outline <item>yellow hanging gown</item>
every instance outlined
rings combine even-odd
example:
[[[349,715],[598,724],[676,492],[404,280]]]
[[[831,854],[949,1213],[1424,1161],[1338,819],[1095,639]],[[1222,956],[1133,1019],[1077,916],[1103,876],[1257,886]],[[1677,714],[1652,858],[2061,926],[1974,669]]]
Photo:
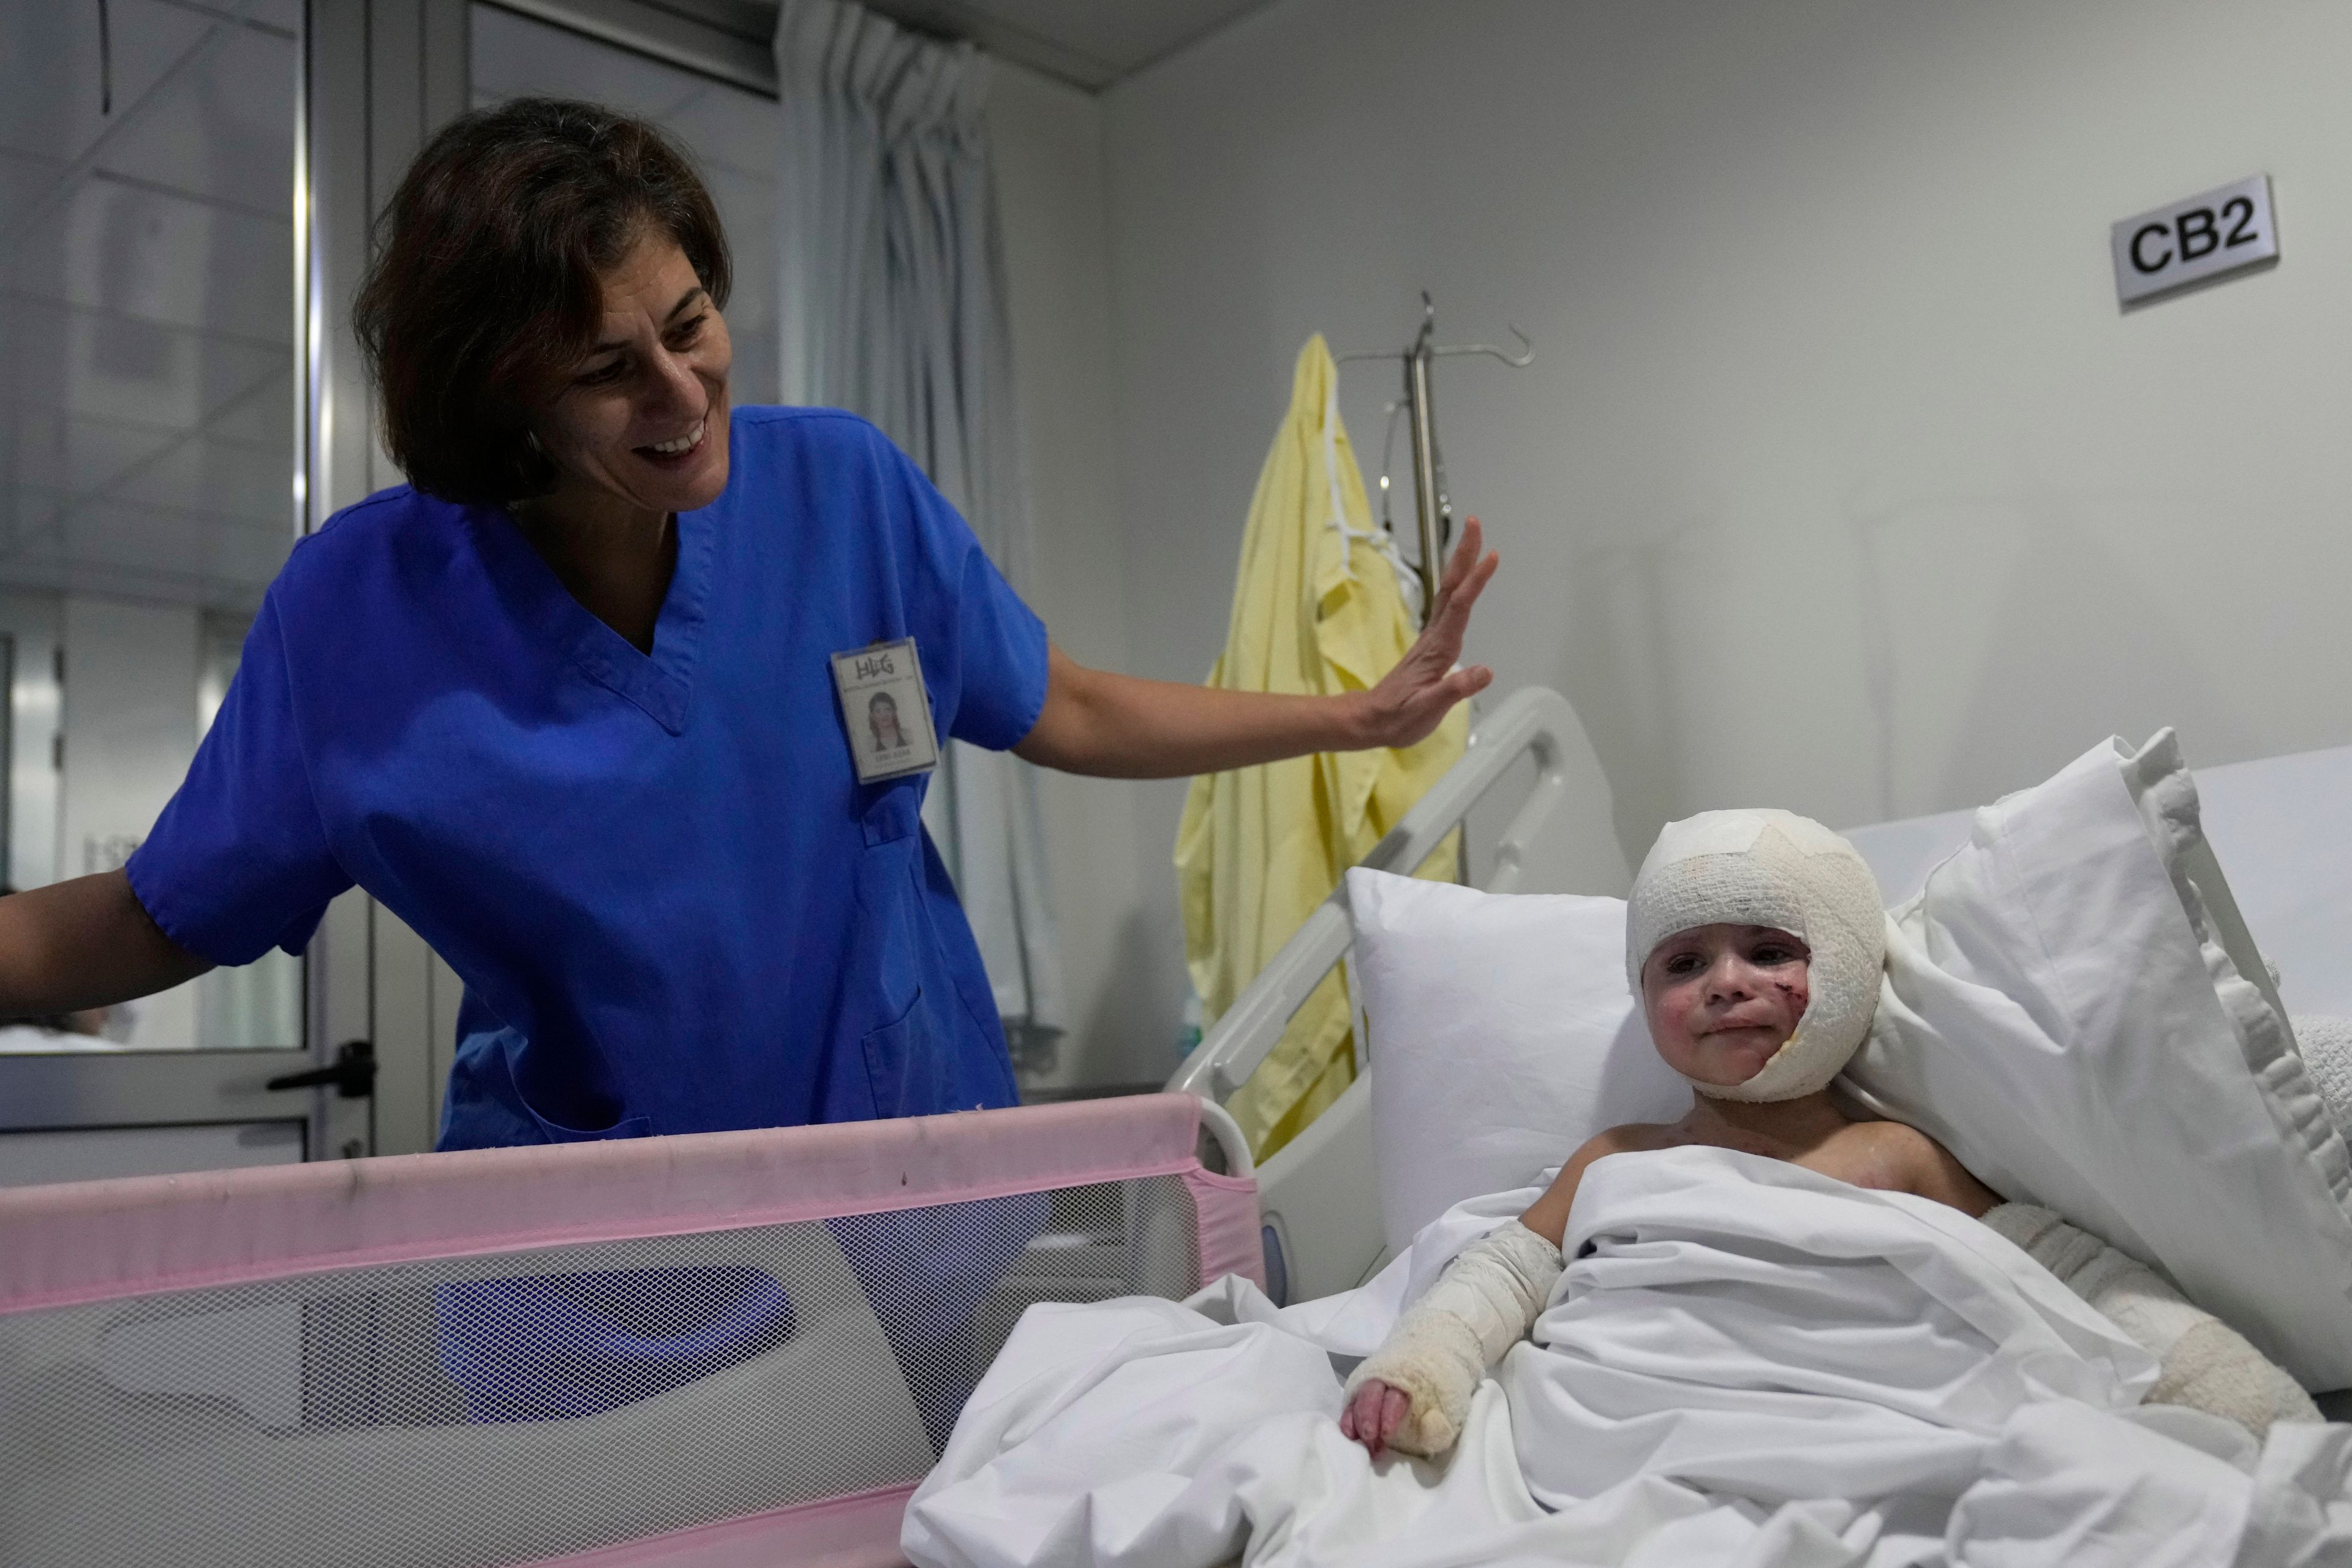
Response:
[[[1248,517],[1226,642],[1207,684],[1240,690],[1332,695],[1371,687],[1397,663],[1418,635],[1381,534],[1372,525],[1360,470],[1336,407],[1336,366],[1320,334],[1308,341],[1297,361],[1292,404],[1263,467]],[[1429,737],[1410,749],[1318,754],[1192,779],[1175,848],[1190,969],[1207,1024],[1222,1014],[1354,865],[1465,751],[1468,724],[1467,705],[1458,706]],[[1337,970],[1311,994],[1272,1054],[1228,1104],[1261,1159],[1288,1142],[1350,1084],[1356,1073],[1345,984]],[[1450,881],[1456,872],[1452,841],[1417,874]]]

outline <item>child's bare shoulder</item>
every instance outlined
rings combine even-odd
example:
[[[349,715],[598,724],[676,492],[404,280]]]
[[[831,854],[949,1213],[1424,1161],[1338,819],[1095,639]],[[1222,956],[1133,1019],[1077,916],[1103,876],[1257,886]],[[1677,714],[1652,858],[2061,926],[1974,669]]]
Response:
[[[1612,1153],[1662,1149],[1675,1142],[1671,1127],[1636,1123],[1610,1128],[1590,1139],[1565,1163],[1549,1188],[1521,1217],[1521,1224],[1559,1246],[1583,1173],[1596,1161]]]
[[[1655,1150],[1672,1146],[1683,1140],[1677,1136],[1675,1128],[1668,1124],[1628,1123],[1607,1129],[1588,1141],[1579,1152],[1577,1158],[1587,1164],[1609,1153]]]
[[[1830,1142],[1832,1164],[1846,1166],[1856,1173],[1843,1177],[1861,1185],[1909,1193],[1938,1201],[1978,1216],[2000,1200],[1979,1182],[1933,1136],[1900,1121],[1874,1120],[1857,1121],[1836,1133]]]
[[[1657,1151],[1686,1144],[1692,1141],[1688,1133],[1675,1124],[1628,1123],[1607,1129],[1587,1141],[1562,1169],[1562,1182],[1580,1175],[1598,1160],[1615,1153]]]
[[[1906,1123],[1888,1120],[1856,1121],[1832,1136],[1832,1142],[1843,1144],[1879,1162],[1887,1171],[1906,1175],[1918,1175],[1939,1170],[1951,1160],[1937,1139]]]

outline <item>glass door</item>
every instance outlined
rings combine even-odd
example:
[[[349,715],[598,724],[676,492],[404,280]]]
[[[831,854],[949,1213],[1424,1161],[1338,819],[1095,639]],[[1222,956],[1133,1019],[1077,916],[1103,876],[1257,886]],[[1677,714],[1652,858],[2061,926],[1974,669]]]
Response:
[[[300,0],[0,0],[0,507],[1,861],[12,890],[121,866],[178,784],[236,669],[244,631],[300,527],[302,365],[297,352],[305,9]],[[365,1098],[269,1085],[320,1066],[319,997],[301,958],[278,953],[124,1006],[0,1023],[0,1184],[270,1163],[366,1151]]]

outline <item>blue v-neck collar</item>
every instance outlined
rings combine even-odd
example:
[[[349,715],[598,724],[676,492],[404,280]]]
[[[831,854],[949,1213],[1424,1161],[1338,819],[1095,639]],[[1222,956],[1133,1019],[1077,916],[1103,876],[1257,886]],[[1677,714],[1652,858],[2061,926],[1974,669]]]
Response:
[[[488,512],[476,532],[493,568],[513,583],[542,634],[567,651],[572,663],[590,679],[632,702],[674,737],[686,729],[706,622],[718,521],[708,508],[677,515],[677,548],[671,581],[657,619],[651,653],[643,652],[582,605],[533,548],[511,516],[502,511]]]

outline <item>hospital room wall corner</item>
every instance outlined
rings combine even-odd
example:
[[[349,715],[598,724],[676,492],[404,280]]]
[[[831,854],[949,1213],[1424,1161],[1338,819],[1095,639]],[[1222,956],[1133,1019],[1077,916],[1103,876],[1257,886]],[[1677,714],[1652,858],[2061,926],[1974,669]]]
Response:
[[[1511,686],[1553,685],[1575,703],[1613,784],[1621,840],[1637,852],[1664,820],[1715,805],[1769,802],[1845,825],[1976,805],[2045,776],[2101,736],[2176,725],[2199,765],[2352,742],[2333,672],[2352,664],[2352,624],[2330,595],[2352,567],[2352,123],[2335,111],[2352,15],[2273,0],[2221,7],[2096,0],[2079,5],[1795,3],[1780,6],[1275,0],[1193,47],[1001,140],[1024,409],[1061,398],[1028,437],[1043,560],[1066,541],[1079,555],[1039,598],[1073,649],[1148,676],[1199,680],[1221,641],[1242,521],[1297,345],[1318,330],[1340,349],[1400,342],[1427,287],[1451,339],[1530,334],[1539,357],[1525,374],[1450,363],[1439,374],[1444,453],[1456,506],[1482,516],[1510,564],[1473,626],[1470,651]],[[1168,860],[1181,785],[1085,788],[1054,852],[1097,877],[1065,923],[1099,944],[1088,983],[1137,1062],[1166,1052],[1182,995],[1181,929]],[[2284,257],[2272,270],[2129,313],[2117,310],[2105,235],[2113,220],[2258,172],[2272,176]],[[1373,478],[1391,378],[1370,366],[1342,381],[1342,414]],[[1041,325],[1056,288],[1074,306]]]

